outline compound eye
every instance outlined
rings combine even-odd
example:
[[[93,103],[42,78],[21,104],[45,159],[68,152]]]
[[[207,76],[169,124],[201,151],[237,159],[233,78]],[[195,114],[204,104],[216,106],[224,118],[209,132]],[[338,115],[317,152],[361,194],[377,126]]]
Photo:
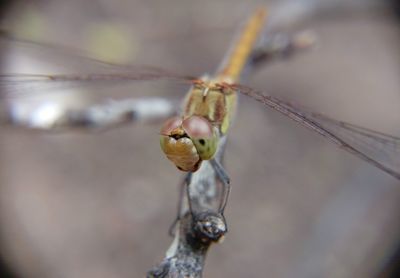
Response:
[[[206,139],[213,137],[214,133],[213,127],[209,121],[205,118],[200,116],[191,116],[183,120],[182,125],[183,128],[188,136],[193,139],[197,138],[201,138]]]
[[[196,148],[198,154],[202,160],[207,160],[211,159],[214,155],[217,149],[219,136],[215,129],[207,119],[203,117],[197,116],[191,116],[183,121],[182,126],[185,132],[189,137],[193,143]]]
[[[165,122],[161,129],[160,134],[166,136],[170,136],[174,130],[175,130],[180,127],[181,127],[182,123],[182,118],[177,116],[169,119]]]

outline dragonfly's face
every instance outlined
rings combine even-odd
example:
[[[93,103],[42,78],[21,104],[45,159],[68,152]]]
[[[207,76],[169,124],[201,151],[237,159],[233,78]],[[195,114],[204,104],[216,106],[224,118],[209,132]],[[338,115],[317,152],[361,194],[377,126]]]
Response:
[[[181,117],[174,117],[166,121],[161,130],[160,144],[162,149],[168,158],[182,171],[195,172],[200,166],[202,160],[207,160],[212,158],[216,151],[219,137],[216,129],[212,126],[208,120],[203,117],[197,116],[191,116],[184,119]]]

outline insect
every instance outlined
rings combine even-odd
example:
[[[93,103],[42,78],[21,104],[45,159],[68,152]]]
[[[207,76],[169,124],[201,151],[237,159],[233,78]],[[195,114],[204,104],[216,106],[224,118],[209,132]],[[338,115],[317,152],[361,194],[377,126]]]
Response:
[[[286,101],[238,83],[241,74],[246,65],[255,64],[260,57],[255,46],[265,24],[266,14],[265,9],[259,9],[250,18],[233,47],[215,74],[196,78],[153,67],[114,65],[92,60],[102,66],[107,66],[111,71],[107,73],[67,74],[0,74],[0,84],[2,91],[0,99],[3,105],[14,98],[27,97],[32,88],[39,88],[45,91],[72,86],[102,84],[112,85],[121,82],[151,81],[164,80],[192,85],[184,101],[182,114],[169,119],[162,127],[160,133],[160,142],[162,150],[178,169],[188,172],[195,172],[200,166],[203,160],[210,160],[218,177],[222,181],[226,192],[229,192],[229,178],[223,167],[214,157],[218,147],[219,140],[227,135],[235,111],[238,93],[248,96],[320,135],[339,147],[400,180],[400,138],[375,131],[345,122],[335,120],[321,114],[315,113]],[[57,116],[54,120],[43,128],[50,130],[65,127],[74,127],[86,129],[93,127],[111,126],[134,121],[140,113],[139,104],[123,100],[92,107],[81,111],[66,111]],[[38,126],[22,120],[16,111],[6,108],[6,123],[33,128]],[[224,197],[219,207],[219,213],[223,213],[228,195],[223,193]],[[41,112],[41,117],[52,114],[52,107],[45,107]],[[175,109],[165,106],[164,116],[174,114]],[[143,110],[150,111],[152,107],[148,106]]]

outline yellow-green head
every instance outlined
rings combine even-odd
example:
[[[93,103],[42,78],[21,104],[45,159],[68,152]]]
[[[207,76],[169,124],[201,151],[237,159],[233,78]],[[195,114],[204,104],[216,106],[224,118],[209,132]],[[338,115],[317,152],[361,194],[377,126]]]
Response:
[[[212,159],[217,149],[219,136],[218,129],[212,126],[210,122],[204,117],[192,115],[186,118],[178,117],[174,117],[166,121],[161,130],[160,143],[161,147],[167,158],[175,164],[177,168],[183,171],[192,172],[196,171],[200,166],[202,161]]]

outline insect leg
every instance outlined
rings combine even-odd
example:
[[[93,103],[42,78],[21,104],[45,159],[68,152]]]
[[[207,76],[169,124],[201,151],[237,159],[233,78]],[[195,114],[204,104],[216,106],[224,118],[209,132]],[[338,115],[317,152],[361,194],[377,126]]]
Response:
[[[220,205],[218,211],[223,215],[224,210],[226,206],[230,191],[230,179],[222,165],[216,160],[215,159],[211,159],[210,161],[213,168],[214,168],[216,175],[221,182],[223,186],[223,190],[222,191]]]
[[[170,227],[168,233],[172,238],[175,234],[175,229],[178,222],[180,221],[181,215],[184,199],[184,193],[185,187],[188,188],[191,179],[191,173],[187,173],[179,186],[179,193],[178,202],[177,213],[176,217]],[[190,211],[192,214],[191,206],[190,197],[188,200]],[[188,198],[189,194],[188,189],[187,190]]]

